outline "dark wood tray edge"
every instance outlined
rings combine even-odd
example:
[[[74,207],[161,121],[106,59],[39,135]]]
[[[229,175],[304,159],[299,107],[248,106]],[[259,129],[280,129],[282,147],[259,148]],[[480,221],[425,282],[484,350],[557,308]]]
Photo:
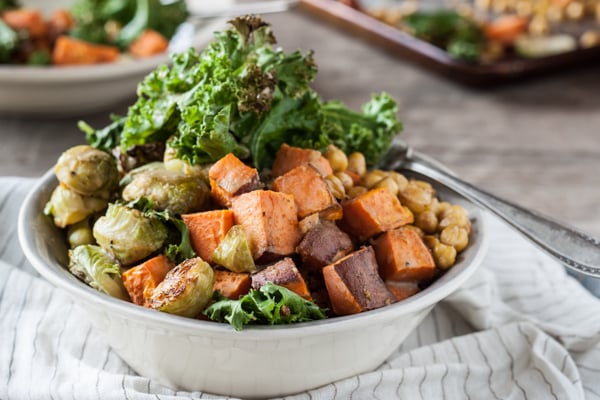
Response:
[[[487,64],[467,62],[451,58],[444,50],[390,26],[360,11],[347,6],[334,0],[299,0],[299,9],[307,13],[321,18],[344,30],[357,35],[368,41],[393,53],[407,59],[454,80],[470,85],[484,87],[507,83],[552,72],[600,61],[600,46],[584,49],[580,49],[570,52],[541,58],[512,60]]]

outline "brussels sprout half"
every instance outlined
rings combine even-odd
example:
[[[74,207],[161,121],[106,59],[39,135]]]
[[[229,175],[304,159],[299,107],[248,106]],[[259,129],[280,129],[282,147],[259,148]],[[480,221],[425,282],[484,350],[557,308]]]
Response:
[[[74,248],[81,245],[94,244],[95,242],[90,224],[89,217],[83,220],[67,227],[67,238],[70,248]]]
[[[64,152],[59,158],[54,168],[54,172],[61,183],[72,190],[83,195],[95,196],[98,197],[102,195],[107,197],[117,188],[119,175],[116,161],[112,155],[87,145],[80,145],[71,148]]]
[[[160,311],[187,317],[195,317],[204,309],[211,299],[213,294],[214,274],[213,270],[208,263],[204,262],[199,256],[191,259],[186,260],[168,272],[164,279],[154,290],[150,302],[151,307]]]
[[[256,266],[253,259],[247,237],[241,225],[234,225],[229,230],[212,254],[212,260],[216,263],[234,272],[253,272],[257,270]]]
[[[139,198],[143,197],[152,201],[156,209],[161,210],[166,210],[175,214],[182,214],[202,210],[208,205],[210,193],[208,186],[197,176],[189,175],[183,172],[172,171],[160,168],[142,171],[136,174],[128,185],[123,189],[122,196],[125,201],[133,201]]]
[[[107,206],[108,201],[103,199],[90,196],[84,196],[60,185],[56,187],[44,209],[44,214],[53,216],[54,223],[57,227],[64,228],[69,225],[79,222],[96,212],[103,210]]]
[[[92,245],[80,245],[69,251],[69,270],[73,274],[93,288],[108,295],[125,300],[129,298],[122,282],[119,264],[98,246]]]
[[[93,228],[93,235],[99,245],[106,251],[111,254],[123,265],[129,265],[150,255],[161,248],[168,235],[167,227],[159,219],[145,216],[141,211],[118,204],[109,204],[106,214],[97,220]]]

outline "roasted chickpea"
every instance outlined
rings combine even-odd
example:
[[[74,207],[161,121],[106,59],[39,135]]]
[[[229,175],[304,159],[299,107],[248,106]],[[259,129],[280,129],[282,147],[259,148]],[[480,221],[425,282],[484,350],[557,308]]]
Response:
[[[437,217],[440,219],[444,217],[444,213],[451,207],[451,204],[447,202],[440,202],[438,201],[433,203],[432,207]]]
[[[340,149],[336,145],[330,144],[324,154],[324,155],[330,163],[331,167],[334,172],[338,172],[346,170],[348,166],[348,160],[346,154]]]
[[[453,205],[446,209],[443,213],[438,226],[438,229],[443,229],[451,225],[456,225],[466,229],[467,233],[469,233],[471,224],[468,216],[468,212],[462,206],[458,205]]]
[[[422,239],[425,235],[424,231],[420,228],[414,225],[406,225],[402,228],[411,230],[415,232],[416,232]]]
[[[381,170],[376,169],[368,172],[362,177],[361,182],[364,186],[370,189],[374,187],[381,180],[386,177],[386,173],[385,172]]]
[[[424,182],[420,181],[411,180],[403,191],[399,192],[398,196],[403,205],[405,205],[414,213],[420,213],[426,210],[431,205],[435,195],[435,192],[430,185],[424,185]]]
[[[345,195],[345,191],[344,186],[340,179],[334,175],[329,175],[325,178],[329,188],[336,199],[340,200],[344,199]]]
[[[348,164],[347,169],[348,169],[362,177],[366,174],[367,171],[365,158],[363,154],[359,152],[353,152],[348,157]]]
[[[374,188],[384,188],[388,190],[393,196],[397,196],[398,192],[398,186],[393,178],[389,176],[387,176],[382,179],[374,185]]]
[[[438,227],[438,219],[436,215],[432,210],[429,209],[415,215],[415,225],[421,229],[428,234],[432,234],[436,232]]]
[[[447,245],[453,246],[456,250],[458,252],[462,251],[468,245],[469,235],[466,229],[456,225],[450,225],[443,229],[440,234],[440,242],[441,242]]]
[[[353,187],[349,189],[347,193],[348,197],[353,198],[368,191],[369,190],[365,187],[363,186],[353,186]]]
[[[437,267],[444,270],[449,268],[455,264],[457,252],[455,248],[451,246],[441,243],[436,237],[432,236],[425,236],[424,240],[427,246],[431,249],[435,263]]]
[[[354,183],[352,179],[347,173],[343,172],[336,172],[334,175],[341,181],[343,185],[346,192],[348,192],[354,185]]]
[[[408,179],[403,175],[402,174],[395,171],[390,171],[389,175],[396,183],[398,187],[398,190],[401,191],[405,189],[408,184]]]

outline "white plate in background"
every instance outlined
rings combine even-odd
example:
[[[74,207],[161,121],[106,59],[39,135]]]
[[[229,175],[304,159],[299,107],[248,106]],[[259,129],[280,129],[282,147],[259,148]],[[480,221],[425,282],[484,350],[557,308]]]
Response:
[[[118,62],[85,66],[31,66],[0,64],[0,113],[4,115],[66,117],[107,110],[113,105],[135,97],[137,85],[146,75],[160,65],[171,61],[166,53],[143,59],[135,59],[123,56]],[[173,38],[169,51],[181,51],[191,47],[201,49],[211,40],[215,31],[222,30],[226,25],[226,19],[203,20],[201,24],[184,24],[179,35]],[[24,0],[23,6],[41,9],[47,18],[54,9],[68,8],[73,1],[63,0],[49,2],[42,0]]]

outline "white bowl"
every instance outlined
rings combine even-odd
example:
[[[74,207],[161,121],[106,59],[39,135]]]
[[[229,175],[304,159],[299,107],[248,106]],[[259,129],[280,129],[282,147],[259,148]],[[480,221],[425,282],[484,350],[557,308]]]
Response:
[[[31,66],[0,64],[0,113],[6,115],[51,116],[61,117],[78,115],[106,110],[112,105],[135,98],[137,85],[145,76],[159,65],[169,63],[170,57],[167,53],[146,58],[138,59],[122,57],[118,62],[85,66]],[[192,47],[201,48],[212,39],[213,32],[225,27],[225,19],[205,20],[202,25],[185,24],[179,35],[173,38],[168,52],[180,51]],[[21,2],[25,6],[41,9],[48,17],[53,9],[68,8],[72,0],[52,1],[29,0]]]
[[[27,258],[43,277],[69,294],[119,355],[138,373],[174,388],[240,397],[265,397],[286,395],[314,388],[376,368],[394,351],[437,303],[460,287],[479,266],[487,248],[484,214],[475,206],[453,192],[435,185],[441,198],[464,206],[469,210],[473,225],[470,245],[460,256],[457,264],[425,290],[401,302],[375,310],[355,315],[285,326],[249,327],[240,332],[233,330],[229,325],[180,317],[147,309],[102,294],[78,280],[64,267],[67,263],[67,249],[64,236],[42,212],[44,206],[57,182],[51,170],[39,182],[25,200],[19,215],[19,240]]]

